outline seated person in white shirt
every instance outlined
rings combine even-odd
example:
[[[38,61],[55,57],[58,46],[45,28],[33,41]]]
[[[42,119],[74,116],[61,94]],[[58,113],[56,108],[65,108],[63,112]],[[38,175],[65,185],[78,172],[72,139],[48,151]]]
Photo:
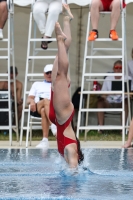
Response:
[[[114,94],[109,95],[107,94],[103,94],[99,99],[97,104],[97,108],[121,108],[122,106],[122,95],[120,94],[116,94],[112,95]],[[112,81],[116,79],[120,79],[121,81],[121,76],[108,76],[107,78],[106,76],[104,83],[103,81],[103,85],[101,89],[103,91],[111,91],[112,87]],[[122,62],[121,60],[117,60],[114,64],[113,68],[113,72],[116,73],[122,73]],[[98,125],[104,125],[104,112],[98,112]],[[126,122],[128,114],[128,109],[127,96],[125,96],[125,122]],[[99,130],[99,134],[100,133],[103,131]],[[131,79],[129,76],[128,79]],[[117,82],[116,83],[117,85]]]
[[[7,1],[8,0],[0,0],[0,40],[4,39],[3,38],[3,29],[5,24],[8,17]]]
[[[42,119],[42,124],[43,138],[41,142],[35,147],[37,148],[41,148],[45,149],[49,147],[48,139],[49,127],[49,125],[54,136],[57,132],[56,126],[50,122],[49,117],[49,109],[51,94],[51,76],[53,65],[51,64],[44,66],[44,81],[40,82],[34,82],[30,90],[29,95],[27,99],[27,103],[30,105],[31,115],[35,116],[36,117],[41,117]]]

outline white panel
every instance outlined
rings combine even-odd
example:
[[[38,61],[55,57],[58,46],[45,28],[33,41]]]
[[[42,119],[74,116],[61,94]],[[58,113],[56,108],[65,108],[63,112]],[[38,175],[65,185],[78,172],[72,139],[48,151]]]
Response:
[[[92,0],[67,0],[68,4],[69,4],[73,3],[78,5],[81,6],[85,6],[91,3],[89,2]]]
[[[67,0],[68,4],[72,4],[73,3],[78,5],[83,6],[90,4],[91,0]],[[20,6],[26,6],[32,4],[33,0],[14,0],[14,3]],[[133,3],[133,0],[125,0],[125,2],[126,4]]]
[[[14,4],[16,4],[20,6],[26,6],[32,4],[33,0],[14,0]]]
[[[125,0],[126,5],[127,4],[130,3],[133,3],[133,0]]]
[[[91,0],[67,0],[68,4],[69,4],[73,3],[81,6],[85,6],[89,4],[90,4]],[[14,3],[20,6],[26,6],[32,4],[33,0],[14,0]]]

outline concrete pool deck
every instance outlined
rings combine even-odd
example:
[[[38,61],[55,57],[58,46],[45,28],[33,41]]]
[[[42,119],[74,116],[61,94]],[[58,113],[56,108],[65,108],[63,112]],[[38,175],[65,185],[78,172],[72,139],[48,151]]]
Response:
[[[81,141],[81,148],[121,148],[122,146],[122,141],[85,141],[87,142]],[[19,145],[19,142],[14,141],[12,142],[12,146],[9,145],[9,141],[0,141],[0,146],[1,150],[3,148],[26,148],[25,145],[25,141],[22,142],[22,146]],[[49,141],[49,148],[55,148],[56,150],[57,146],[56,141]],[[38,141],[32,141],[32,146],[28,146],[28,148],[35,148],[35,146],[40,142]]]

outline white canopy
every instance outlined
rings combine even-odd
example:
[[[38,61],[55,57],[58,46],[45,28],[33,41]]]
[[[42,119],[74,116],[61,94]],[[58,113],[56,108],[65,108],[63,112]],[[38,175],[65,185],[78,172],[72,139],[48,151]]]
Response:
[[[81,6],[85,6],[89,4],[90,4],[90,0],[67,0],[68,4],[69,4],[73,3],[78,5]]]
[[[71,3],[79,5],[80,6],[85,6],[89,4],[91,0],[67,0],[68,4],[73,4]],[[26,6],[32,4],[33,0],[14,0],[14,3],[20,6]],[[126,4],[133,2],[133,0],[125,0]]]
[[[74,3],[75,4],[82,6],[84,6],[90,3],[90,0],[67,0],[68,4]],[[14,0],[14,3],[20,6],[26,6],[32,4],[33,0]]]

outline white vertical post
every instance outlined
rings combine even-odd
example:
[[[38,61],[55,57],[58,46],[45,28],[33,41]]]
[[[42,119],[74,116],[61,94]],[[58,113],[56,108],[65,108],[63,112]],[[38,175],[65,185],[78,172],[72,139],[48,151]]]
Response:
[[[30,40],[31,36],[32,24],[32,12],[30,13],[29,28],[28,40],[27,49],[27,56],[26,63],[25,78],[24,91],[26,91],[27,87],[27,80],[28,68],[29,62],[30,48]],[[21,121],[21,125],[20,138],[20,145],[22,145],[23,130],[24,122],[24,113],[26,102],[26,94],[24,94],[23,103],[22,117]]]
[[[86,61],[87,51],[88,43],[87,45],[88,37],[89,30],[90,24],[90,11],[88,14],[88,17],[87,27],[85,45],[84,57],[83,66],[82,77],[81,86],[80,101],[79,107],[78,118],[77,129],[77,131],[76,135],[78,139],[79,137],[79,130],[81,118],[81,111],[83,99],[83,95],[81,94],[83,94],[84,86],[84,75],[86,71]],[[87,9],[89,10],[89,8]]]
[[[11,95],[10,90],[11,92],[10,76],[10,27],[11,29],[10,24],[10,19],[11,15],[10,17],[10,12],[8,12],[8,101],[9,115],[9,143],[11,147],[12,143],[12,122],[11,107]]]

